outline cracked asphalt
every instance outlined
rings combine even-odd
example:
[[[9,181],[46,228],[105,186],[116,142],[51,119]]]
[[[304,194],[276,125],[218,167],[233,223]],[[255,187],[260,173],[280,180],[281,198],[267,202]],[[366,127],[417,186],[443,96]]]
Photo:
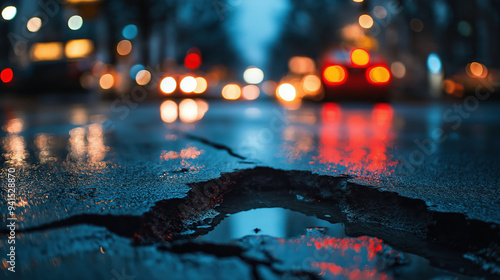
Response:
[[[270,247],[281,244],[274,258],[281,259],[291,248],[282,244],[294,241],[255,236],[238,242],[233,248],[250,248],[248,242],[265,246],[249,253],[205,254],[202,249],[186,253],[159,250],[159,245],[133,246],[128,238],[115,234],[104,227],[82,223],[30,231],[35,228],[84,215],[101,215],[138,217],[148,212],[160,201],[185,198],[194,184],[219,178],[223,174],[260,167],[289,171],[309,171],[313,174],[335,177],[345,176],[350,183],[396,193],[403,197],[422,200],[430,211],[462,214],[467,218],[494,225],[500,224],[500,148],[498,141],[500,123],[499,104],[484,102],[473,108],[459,101],[447,103],[343,104],[304,104],[298,109],[290,110],[272,102],[256,102],[236,103],[211,101],[207,113],[198,121],[189,124],[178,120],[172,123],[163,122],[159,102],[142,103],[136,108],[112,110],[108,103],[86,103],[78,105],[36,105],[19,107],[15,102],[3,105],[1,141],[2,165],[1,175],[5,179],[8,168],[15,168],[17,189],[16,212],[18,219],[18,273],[14,279],[37,279],[49,274],[56,278],[148,279],[161,278],[167,274],[173,279],[284,279],[286,272],[291,277],[319,277],[339,279],[398,278],[392,269],[395,252],[374,255],[383,260],[384,266],[375,265],[376,259],[333,266],[336,256],[311,269],[293,270],[301,260],[293,260],[277,265],[269,255],[260,256]],[[373,251],[374,239],[345,239],[346,248],[368,248],[360,251],[356,249],[351,261]],[[0,244],[2,253],[9,248],[4,234]],[[10,277],[3,253],[2,275]],[[362,265],[373,270],[354,271]],[[6,191],[2,189],[2,200],[7,202]],[[2,210],[2,220],[6,221],[8,213]],[[435,274],[422,276],[432,278]]]

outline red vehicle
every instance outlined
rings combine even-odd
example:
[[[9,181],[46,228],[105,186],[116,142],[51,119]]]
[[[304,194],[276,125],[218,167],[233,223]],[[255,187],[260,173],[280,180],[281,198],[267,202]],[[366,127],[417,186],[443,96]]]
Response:
[[[391,79],[391,74],[386,61],[380,54],[372,53],[360,48],[354,49],[336,49],[327,53],[322,62],[321,72],[323,85],[325,90],[325,99],[329,100],[342,99],[370,100],[383,101],[389,99],[389,90]]]

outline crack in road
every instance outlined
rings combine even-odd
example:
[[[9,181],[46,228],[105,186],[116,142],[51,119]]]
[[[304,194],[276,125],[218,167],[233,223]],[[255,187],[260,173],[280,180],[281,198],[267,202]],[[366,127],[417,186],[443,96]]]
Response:
[[[464,263],[463,253],[478,252],[490,248],[498,248],[500,241],[500,227],[495,224],[467,218],[464,214],[438,212],[429,208],[423,200],[404,197],[399,194],[349,182],[350,177],[346,176],[335,177],[315,174],[308,171],[287,171],[264,167],[257,167],[223,174],[218,178],[199,183],[190,183],[191,189],[185,197],[161,200],[142,216],[85,214],[72,217],[37,227],[18,231],[24,233],[81,224],[88,224],[105,227],[112,232],[132,239],[136,245],[156,243],[169,244],[177,240],[191,239],[209,232],[229,214],[261,207],[281,207],[301,212],[307,215],[316,216],[333,223],[343,222],[350,236],[376,236],[396,247],[406,248],[413,252],[427,257],[432,261],[443,262],[454,270],[471,263]],[[209,223],[210,228],[197,228],[198,224],[204,221],[207,212],[216,208],[218,213]],[[459,252],[455,257],[449,257],[445,262],[439,252],[429,253],[429,249]],[[196,245],[182,246],[176,245],[169,250],[190,252]],[[195,232],[187,236],[184,233],[189,231]],[[325,218],[326,213],[331,218]]]
[[[234,152],[231,148],[225,145],[214,142],[205,138],[186,133],[187,132],[180,131],[176,131],[188,139],[197,141],[210,146],[216,149],[225,151],[230,155],[234,157],[238,158],[242,160],[247,160],[247,158]]]

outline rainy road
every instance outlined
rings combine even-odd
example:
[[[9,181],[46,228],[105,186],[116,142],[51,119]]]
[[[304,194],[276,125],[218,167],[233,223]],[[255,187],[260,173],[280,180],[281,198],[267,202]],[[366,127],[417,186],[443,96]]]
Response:
[[[4,109],[1,139],[3,160],[2,173],[4,179],[10,167],[15,169],[17,199],[15,203],[19,234],[17,238],[19,276],[29,277],[49,273],[62,277],[79,272],[82,279],[91,276],[112,279],[127,273],[143,280],[172,272],[172,279],[196,278],[202,274],[209,279],[221,279],[230,275],[243,279],[261,278],[277,279],[290,272],[290,277],[318,275],[329,278],[340,276],[362,279],[370,275],[378,279],[398,277],[403,261],[400,252],[387,246],[424,257],[434,265],[455,273],[487,275],[499,272],[498,249],[500,214],[499,135],[500,119],[498,103],[482,103],[475,107],[458,100],[453,103],[338,104],[304,104],[298,109],[288,110],[273,102],[176,101],[143,103],[136,107],[106,103],[75,105],[43,105],[23,110]],[[341,223],[347,234],[342,236],[303,236],[284,240],[264,237],[273,231],[263,225],[260,235],[239,240],[237,244],[221,245],[217,250],[207,245],[170,245],[171,241],[202,236],[223,222],[225,216],[256,208],[281,207],[325,220],[333,225]],[[308,265],[296,265],[317,252],[310,248],[296,259],[286,258],[287,250],[315,243],[316,250],[326,250],[328,257]],[[354,256],[344,263],[333,244],[344,244],[344,251],[352,247]],[[265,215],[271,227],[291,227],[282,219]],[[444,256],[429,249],[433,244],[450,248]],[[431,278],[443,272],[430,269],[422,278]],[[169,244],[164,246],[131,246],[135,244]],[[8,249],[7,239],[3,238],[0,247]],[[282,263],[276,265],[272,260],[284,258]],[[197,254],[205,254],[203,261],[196,259]],[[4,258],[2,275],[8,266]],[[2,212],[2,221],[8,217],[6,212]],[[6,191],[1,196],[7,201]]]

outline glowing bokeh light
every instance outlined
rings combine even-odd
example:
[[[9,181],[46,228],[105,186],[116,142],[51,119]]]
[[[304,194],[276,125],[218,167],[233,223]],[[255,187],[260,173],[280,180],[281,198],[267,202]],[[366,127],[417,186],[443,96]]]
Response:
[[[185,93],[191,93],[195,90],[197,86],[197,82],[195,78],[191,76],[187,76],[183,78],[182,79],[179,86],[182,92],[183,91]]]
[[[196,87],[193,92],[199,94],[205,92],[208,86],[207,80],[205,78],[201,77],[197,77],[196,80]]]
[[[427,61],[427,66],[430,72],[434,74],[438,74],[441,72],[442,68],[442,64],[440,59],[438,55],[434,53],[432,53],[428,56]]]
[[[177,84],[176,80],[172,77],[166,77],[161,81],[160,85],[160,89],[163,93],[168,94],[170,94],[174,92],[177,86]]]
[[[32,61],[44,61],[59,60],[63,58],[64,53],[63,44],[59,42],[48,42],[44,43],[36,43],[32,45],[30,53],[30,57]]]
[[[178,115],[178,108],[177,104],[173,101],[169,100],[166,100],[161,104],[160,108],[161,120],[167,123],[171,123],[175,121],[177,119]]]
[[[391,72],[393,76],[399,79],[404,78],[406,74],[406,68],[404,64],[402,62],[396,61],[391,64]]]
[[[124,56],[130,54],[130,53],[132,49],[132,45],[130,41],[128,40],[121,40],[117,45],[117,53],[120,55]]]
[[[310,59],[312,58],[306,57],[295,56],[289,59],[288,66],[291,72],[298,74],[306,74],[314,72],[316,70],[316,66],[314,60]]]
[[[8,83],[12,81],[13,79],[13,73],[12,69],[8,68],[4,68],[0,73],[0,78],[3,83]]]
[[[40,18],[38,17],[32,17],[27,23],[27,29],[31,32],[38,32],[42,25],[42,22]]]
[[[297,96],[295,87],[292,84],[288,83],[284,83],[280,85],[279,85],[277,89],[277,96],[285,101],[293,101],[296,97]]]
[[[486,78],[488,74],[488,70],[486,66],[480,63],[476,62],[472,62],[466,66],[466,74],[472,78]]]
[[[222,90],[222,97],[228,100],[237,100],[241,95],[241,88],[239,85],[233,84],[229,84],[225,86],[224,86]]]
[[[443,82],[443,88],[446,93],[451,95],[452,94],[454,93],[455,88],[455,84],[452,80],[446,79]]]
[[[105,90],[109,89],[113,87],[115,81],[113,75],[108,73],[109,74],[105,74],[100,78],[99,83],[100,87]]]
[[[198,53],[191,53],[187,54],[184,60],[185,67],[192,70],[196,69],[200,67],[202,62],[201,57]]]
[[[319,77],[315,75],[306,75],[302,80],[301,84],[304,91],[305,92],[309,94],[313,94],[318,92],[320,90],[321,86],[321,81]]]
[[[382,6],[375,6],[373,10],[374,16],[380,19],[386,18],[387,14],[387,10]]]
[[[254,85],[246,85],[248,86],[244,86],[242,90],[242,97],[247,100],[254,100],[258,98],[260,94],[260,90],[258,86]]]
[[[72,30],[78,30],[82,27],[83,23],[83,21],[82,17],[78,15],[73,15],[75,16],[71,16],[68,20],[68,27]]]
[[[182,122],[190,123],[195,121],[198,120],[198,104],[192,99],[185,99],[180,102],[179,107],[179,117]]]
[[[323,73],[323,77],[326,82],[330,84],[338,84],[344,82],[346,78],[347,74],[346,70],[341,66],[339,65],[334,65],[326,68]]]
[[[370,15],[364,14],[360,16],[358,20],[359,25],[363,28],[368,29],[372,27],[374,23],[373,19]]]
[[[207,102],[201,99],[197,99],[195,100],[197,105],[198,111],[198,115],[197,120],[198,120],[202,119],[208,110],[209,108],[209,106]]]
[[[129,74],[132,79],[135,79],[137,75],[138,72],[142,70],[145,70],[145,66],[141,64],[134,64],[130,69]]]
[[[16,16],[17,12],[17,8],[14,6],[6,6],[2,11],[2,13],[1,13],[4,20],[11,20]]]
[[[264,72],[260,69],[256,67],[250,67],[246,69],[243,74],[243,78],[247,84],[258,84],[262,82],[264,78]]]
[[[72,40],[68,41],[65,47],[65,53],[66,57],[71,59],[74,58],[83,58],[89,56],[94,50],[94,45],[92,41],[88,39],[79,39],[75,40]]]
[[[364,66],[368,64],[370,60],[370,57],[368,52],[362,49],[354,49],[351,53],[351,59],[352,63],[358,66]]]
[[[387,83],[390,79],[390,74],[389,70],[385,67],[381,66],[377,66],[372,68],[371,68],[368,73],[368,77],[370,82],[376,84],[382,84]]]
[[[6,124],[3,128],[3,130],[11,134],[17,134],[23,131],[24,126],[24,122],[23,119],[19,118],[15,118],[8,120]]]
[[[138,30],[137,26],[133,24],[128,24],[130,25],[125,26],[122,31],[122,34],[124,38],[130,40],[134,39],[137,35],[138,34]]]
[[[143,86],[148,84],[151,80],[151,73],[147,70],[140,70],[136,75],[135,79],[137,84]]]

